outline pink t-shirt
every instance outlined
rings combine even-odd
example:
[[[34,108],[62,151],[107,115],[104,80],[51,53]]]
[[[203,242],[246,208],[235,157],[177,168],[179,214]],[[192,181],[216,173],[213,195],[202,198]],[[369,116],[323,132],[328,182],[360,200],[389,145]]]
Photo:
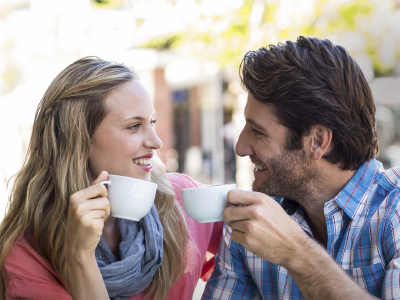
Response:
[[[72,297],[62,285],[58,276],[54,271],[50,264],[35,251],[30,245],[24,236],[15,243],[7,257],[2,272],[6,288],[6,300],[13,300],[18,299],[18,297],[36,300],[72,300]],[[188,248],[188,265],[185,272],[178,280],[171,289],[167,299],[170,300],[191,300],[198,280],[201,278],[205,281],[209,278],[214,267],[214,257],[218,249],[220,239],[222,232],[223,222],[199,224],[187,215],[187,222],[190,233]],[[174,188],[176,195],[176,199],[182,207],[180,189],[194,187],[199,185],[186,175],[180,174],[168,174],[168,177]],[[140,300],[144,298],[144,293],[130,296],[129,300]]]

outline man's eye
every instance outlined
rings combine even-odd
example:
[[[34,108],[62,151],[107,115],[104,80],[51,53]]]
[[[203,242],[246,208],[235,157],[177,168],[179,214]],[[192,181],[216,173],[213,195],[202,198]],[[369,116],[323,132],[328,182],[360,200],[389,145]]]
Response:
[[[252,130],[255,135],[262,135],[263,133],[253,128]]]

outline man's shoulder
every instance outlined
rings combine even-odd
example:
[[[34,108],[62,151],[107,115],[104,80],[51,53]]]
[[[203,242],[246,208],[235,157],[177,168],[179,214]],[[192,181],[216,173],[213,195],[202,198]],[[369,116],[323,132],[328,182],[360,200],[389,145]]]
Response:
[[[382,173],[386,179],[388,181],[395,187],[400,188],[400,166],[395,166],[395,167],[385,170]]]
[[[381,171],[378,177],[377,178],[378,183],[382,185],[386,189],[391,190],[395,189],[399,190],[400,188],[400,166],[397,166]]]
[[[385,207],[386,213],[386,217],[390,220],[394,219],[398,219],[398,215],[400,214],[400,166],[396,166],[388,169],[384,169],[381,165],[377,172],[374,182],[375,187],[371,189],[373,192],[373,196],[368,198],[372,199],[371,200],[371,207],[375,206],[376,209]],[[396,221],[396,223],[400,223]]]

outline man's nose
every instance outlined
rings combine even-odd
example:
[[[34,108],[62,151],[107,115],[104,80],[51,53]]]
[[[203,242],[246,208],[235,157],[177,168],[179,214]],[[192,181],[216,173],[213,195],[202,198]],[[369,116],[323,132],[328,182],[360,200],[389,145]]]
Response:
[[[245,129],[247,128],[245,126],[239,136],[235,149],[236,154],[241,157],[248,156],[250,156],[254,154],[254,151],[250,142],[249,136],[249,132]]]

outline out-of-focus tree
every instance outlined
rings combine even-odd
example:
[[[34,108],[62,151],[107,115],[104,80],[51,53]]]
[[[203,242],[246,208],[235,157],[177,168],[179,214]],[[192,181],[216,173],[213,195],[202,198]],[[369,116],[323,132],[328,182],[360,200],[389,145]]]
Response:
[[[124,0],[91,0],[92,5],[97,8],[112,9],[118,9],[124,6],[125,2]]]
[[[335,43],[343,45],[353,55],[366,55],[371,58],[375,72],[382,74],[390,72],[400,54],[400,10],[395,10],[399,3],[392,0],[276,0],[247,0],[217,1],[207,0],[187,1],[166,1],[151,1],[167,7],[181,12],[186,5],[187,14],[183,13],[179,22],[176,19],[178,14],[173,14],[174,22],[182,25],[170,30],[166,34],[153,37],[140,46],[162,49],[174,48],[200,56],[217,59],[223,67],[231,65],[237,67],[246,51],[270,44],[274,44],[288,40],[294,40],[301,35],[328,38]],[[163,15],[165,27],[169,25],[168,11]],[[145,26],[152,20],[146,19],[141,25]]]

